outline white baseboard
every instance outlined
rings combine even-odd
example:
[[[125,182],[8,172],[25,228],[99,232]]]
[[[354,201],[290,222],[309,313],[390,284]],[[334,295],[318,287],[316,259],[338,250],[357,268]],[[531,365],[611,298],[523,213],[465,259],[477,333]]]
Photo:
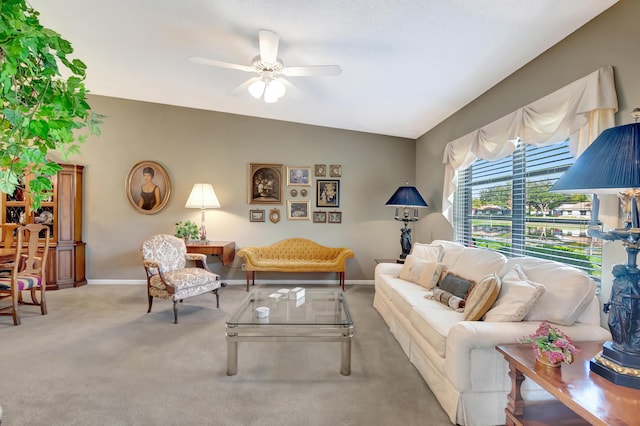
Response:
[[[324,285],[339,284],[334,280],[256,280],[255,284],[265,284],[294,285],[307,285],[320,284]],[[101,285],[146,285],[146,280],[111,279],[87,279],[88,285],[96,284]],[[347,285],[374,285],[374,280],[348,280],[344,282]],[[223,280],[223,282],[229,285],[242,285],[246,286],[246,282],[243,278],[242,280]]]

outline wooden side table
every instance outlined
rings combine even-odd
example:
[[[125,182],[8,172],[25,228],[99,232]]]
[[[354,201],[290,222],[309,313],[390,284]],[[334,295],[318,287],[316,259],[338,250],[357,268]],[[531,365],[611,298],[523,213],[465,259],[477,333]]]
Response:
[[[639,425],[640,421],[637,413],[640,390],[617,385],[590,371],[589,364],[590,359],[602,350],[602,344],[595,342],[575,342],[580,351],[575,356],[573,364],[569,365],[563,363],[559,368],[547,367],[537,364],[530,344],[509,344],[495,346],[509,364],[512,387],[505,410],[507,426],[518,425],[577,425],[586,424],[607,426],[620,425]],[[521,384],[526,378],[530,378],[555,397],[558,401],[527,406],[521,394]]]
[[[210,241],[206,244],[187,244],[187,253],[197,253],[209,255],[214,255],[218,257],[224,266],[227,266],[233,262],[235,255],[235,241]]]

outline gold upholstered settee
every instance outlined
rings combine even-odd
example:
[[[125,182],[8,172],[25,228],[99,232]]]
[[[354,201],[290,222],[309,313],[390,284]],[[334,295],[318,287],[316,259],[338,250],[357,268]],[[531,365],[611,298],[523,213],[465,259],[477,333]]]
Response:
[[[240,250],[236,255],[245,258],[247,287],[248,292],[250,280],[255,285],[255,271],[286,272],[338,272],[343,291],[344,289],[346,262],[348,258],[354,257],[354,252],[348,248],[336,248],[326,247],[307,239],[299,238],[289,238],[268,246],[252,247],[246,247]]]

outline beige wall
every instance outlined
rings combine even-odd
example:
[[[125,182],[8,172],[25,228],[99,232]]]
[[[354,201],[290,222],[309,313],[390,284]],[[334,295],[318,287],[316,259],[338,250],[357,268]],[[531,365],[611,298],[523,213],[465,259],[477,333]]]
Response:
[[[434,210],[441,211],[443,165],[442,157],[445,144],[505,115],[516,109],[592,72],[605,65],[613,65],[620,110],[616,116],[616,124],[626,124],[633,121],[630,115],[631,110],[640,106],[640,55],[637,44],[640,39],[640,26],[637,21],[640,16],[640,2],[632,0],[621,1],[481,96],[461,110],[418,139],[416,149],[416,172],[417,185],[421,192],[436,202],[432,203]],[[625,262],[626,257],[619,243],[605,243],[603,264],[603,287],[602,300],[608,299],[612,278],[609,273],[612,264]],[[418,238],[431,232],[425,223],[421,223],[418,229]],[[487,60],[499,60],[499,58],[487,58]]]
[[[219,113],[97,96],[91,96],[90,102],[94,110],[106,116],[102,136],[88,141],[74,162],[85,165],[84,238],[87,243],[87,269],[90,282],[109,280],[144,280],[144,272],[139,259],[138,244],[154,233],[174,233],[174,222],[189,219],[200,224],[200,211],[183,208],[193,183],[204,182],[213,184],[221,204],[221,209],[206,211],[209,239],[234,240],[238,247],[269,244],[288,237],[306,237],[324,245],[352,247],[357,257],[348,262],[347,280],[373,280],[374,258],[396,256],[400,253],[399,224],[393,220],[393,209],[384,205],[395,189],[407,180],[413,183],[415,174],[415,140],[405,139]],[[291,166],[312,166],[316,164],[342,164],[340,210],[343,214],[343,224],[314,224],[310,221],[287,221],[285,205],[279,206],[282,218],[279,224],[249,222],[249,209],[264,208],[268,212],[273,206],[256,206],[247,204],[248,162],[280,163]],[[131,206],[125,194],[125,180],[133,165],[142,160],[156,161],[165,167],[170,176],[172,191],[170,201],[164,210],[154,215],[141,214]],[[210,267],[228,280],[244,280],[238,257],[232,267],[222,267],[217,260],[210,259]],[[303,275],[302,279],[335,279],[335,274],[323,275]],[[315,210],[315,187],[310,187],[309,198]],[[285,199],[291,199],[285,187]],[[270,273],[269,279],[278,277]]]

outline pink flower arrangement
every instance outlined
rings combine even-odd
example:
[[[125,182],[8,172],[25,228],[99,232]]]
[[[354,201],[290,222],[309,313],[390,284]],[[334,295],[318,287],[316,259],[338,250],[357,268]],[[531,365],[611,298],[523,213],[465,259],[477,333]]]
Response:
[[[574,344],[571,338],[558,329],[550,326],[551,325],[544,320],[533,335],[526,336],[519,340],[520,343],[531,343],[532,348],[537,358],[541,358],[542,354],[546,355],[550,362],[554,363],[565,362],[569,364],[573,362],[573,355],[580,351]]]

